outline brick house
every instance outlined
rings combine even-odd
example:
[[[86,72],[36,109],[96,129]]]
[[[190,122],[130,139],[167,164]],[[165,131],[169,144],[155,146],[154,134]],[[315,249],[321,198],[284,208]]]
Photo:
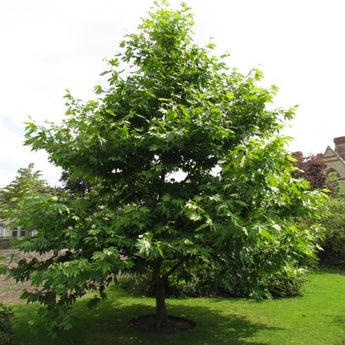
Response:
[[[327,147],[325,152],[323,156],[325,162],[327,166],[327,173],[335,172],[338,176],[341,184],[345,189],[345,136],[334,138],[334,150],[329,146]]]

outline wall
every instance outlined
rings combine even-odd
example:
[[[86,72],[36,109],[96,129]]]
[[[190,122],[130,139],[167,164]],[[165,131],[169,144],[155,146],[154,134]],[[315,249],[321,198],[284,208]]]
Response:
[[[345,189],[345,159],[344,161],[345,154],[344,150],[345,144],[345,137],[341,137],[339,138],[335,138],[334,141],[335,145],[335,149],[334,150],[330,147],[328,146],[323,156],[325,163],[326,163],[328,172],[330,172],[334,171],[338,174],[340,182]]]

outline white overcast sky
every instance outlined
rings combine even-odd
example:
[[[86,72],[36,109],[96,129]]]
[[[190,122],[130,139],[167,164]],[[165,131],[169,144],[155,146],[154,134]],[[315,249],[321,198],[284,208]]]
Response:
[[[42,152],[36,153],[23,146],[24,123],[30,115],[38,124],[46,120],[58,122],[65,112],[63,96],[67,87],[74,96],[86,100],[92,98],[93,87],[102,79],[98,75],[107,68],[103,59],[112,57],[124,35],[136,31],[141,19],[153,4],[152,0],[0,0],[0,187],[7,185],[16,175],[16,171],[32,162],[53,186],[59,178],[57,170],[47,163],[47,159]],[[244,75],[255,66],[264,72],[266,86],[274,84],[281,88],[275,105],[286,107],[300,104],[290,129],[285,132],[294,138],[288,150],[300,150],[306,154],[324,152],[328,145],[333,146],[333,137],[345,136],[345,113],[344,109],[345,75],[345,18],[344,0],[186,0],[187,4],[192,7],[195,23],[194,29],[197,43],[204,46],[212,36],[220,54],[230,52],[229,67],[237,67]],[[170,0],[171,5],[176,8],[182,1]]]

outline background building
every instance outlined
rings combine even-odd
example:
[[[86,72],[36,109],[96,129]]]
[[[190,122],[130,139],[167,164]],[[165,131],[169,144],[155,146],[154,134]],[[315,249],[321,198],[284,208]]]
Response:
[[[341,136],[343,137],[334,138],[334,145],[335,145],[334,149],[328,146],[323,156],[325,162],[327,166],[327,174],[334,172],[338,175],[341,184],[345,189],[345,136]]]

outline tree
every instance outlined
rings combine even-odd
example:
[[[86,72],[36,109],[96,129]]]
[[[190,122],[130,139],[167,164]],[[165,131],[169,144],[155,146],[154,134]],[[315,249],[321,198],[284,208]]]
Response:
[[[277,242],[278,235],[283,232],[294,233],[291,223],[293,217],[317,211],[318,194],[308,192],[304,181],[291,178],[291,163],[284,149],[285,140],[280,134],[284,121],[293,117],[294,109],[268,110],[267,104],[272,103],[277,87],[263,88],[258,85],[262,78],[261,72],[254,68],[247,76],[227,67],[225,57],[218,58],[211,54],[215,46],[199,47],[193,43],[191,32],[193,21],[190,9],[183,5],[180,10],[173,10],[162,0],[143,20],[137,33],[128,35],[120,45],[120,52],[109,62],[108,85],[95,87],[97,99],[83,103],[67,94],[67,111],[63,124],[45,127],[29,122],[26,129],[26,143],[35,150],[44,149],[52,162],[66,171],[73,180],[80,178],[93,186],[88,193],[72,196],[63,193],[57,200],[45,197],[26,199],[17,221],[24,226],[37,229],[37,236],[21,245],[23,250],[54,253],[47,259],[21,263],[10,273],[18,280],[31,280],[38,291],[23,293],[29,302],[38,301],[47,307],[46,320],[51,327],[69,327],[72,319],[67,312],[75,300],[91,289],[96,290],[95,302],[106,296],[104,287],[120,272],[142,273],[150,271],[155,289],[157,322],[159,327],[164,327],[168,321],[165,299],[165,290],[169,277],[208,260],[217,260],[259,245],[263,248]],[[313,254],[310,242],[300,240],[296,252]],[[287,256],[279,252],[281,264]]]
[[[310,189],[321,189],[326,187],[326,169],[327,167],[323,159],[323,154],[311,155],[304,157],[302,151],[292,153],[292,156],[297,160],[294,164],[299,170],[294,173],[294,177],[300,177],[306,179],[310,184]]]
[[[22,200],[27,196],[36,193],[44,194],[49,192],[50,188],[47,182],[41,179],[41,171],[34,171],[34,164],[30,162],[28,168],[21,168],[17,171],[17,175],[15,179],[8,185],[0,190],[0,220],[9,222],[8,221],[16,215],[11,211],[16,210],[21,200]]]
[[[71,177],[68,171],[63,171],[61,175],[60,182],[64,183],[62,189],[68,193],[72,196],[75,195],[76,197],[80,196],[84,196],[91,191],[91,185],[80,177],[76,177],[72,178]]]
[[[325,237],[322,244],[323,250],[321,253],[321,258],[329,264],[335,265],[339,265],[343,266],[345,261],[345,246],[344,242],[345,238],[345,202],[344,195],[340,196],[331,197],[326,204],[327,215],[324,219],[322,223],[326,230],[325,233]]]
[[[335,171],[331,172],[327,171],[327,166],[323,159],[323,154],[303,156],[302,152],[295,152],[291,155],[297,160],[293,164],[299,169],[292,174],[296,177],[302,177],[308,181],[311,189],[320,189],[327,188],[328,195],[330,197],[324,205],[323,218],[320,222],[325,229],[323,238],[320,242],[322,247],[320,254],[321,259],[333,264],[343,264],[345,257],[344,232],[345,218],[344,214],[345,206],[344,197],[345,193],[339,180],[339,176]],[[310,219],[305,219],[306,225],[311,221]]]

